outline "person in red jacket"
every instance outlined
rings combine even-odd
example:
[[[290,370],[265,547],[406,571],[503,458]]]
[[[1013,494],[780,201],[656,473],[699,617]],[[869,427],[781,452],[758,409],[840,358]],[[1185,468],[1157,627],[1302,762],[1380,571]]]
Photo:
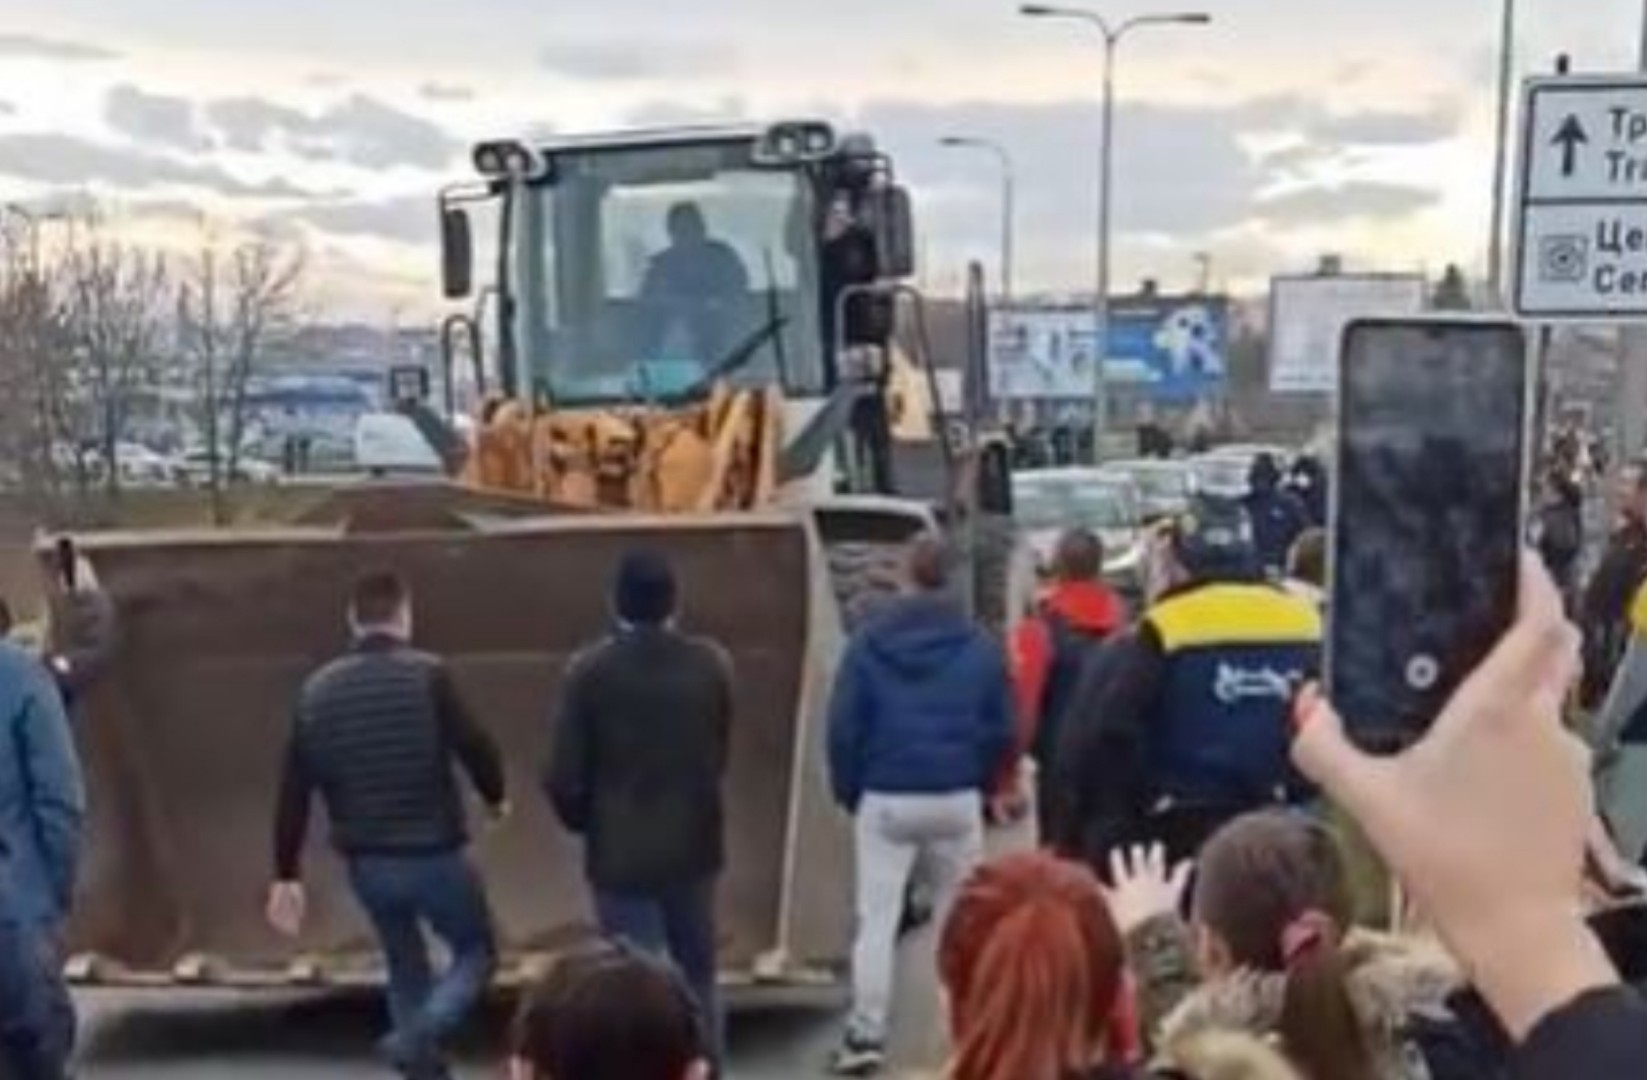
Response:
[[[1074,693],[1087,659],[1127,622],[1126,606],[1118,594],[1102,580],[1104,552],[1101,540],[1088,529],[1072,529],[1059,537],[1053,561],[1053,583],[1039,601],[1036,611],[1017,626],[1012,639],[1019,725],[1018,749],[1010,768],[1016,770],[1024,753],[1034,757],[1041,777],[1051,776],[1062,716]],[[1041,837],[1048,836],[1051,809],[1047,783],[1042,782],[1037,806]],[[1009,781],[997,790],[1014,790]]]

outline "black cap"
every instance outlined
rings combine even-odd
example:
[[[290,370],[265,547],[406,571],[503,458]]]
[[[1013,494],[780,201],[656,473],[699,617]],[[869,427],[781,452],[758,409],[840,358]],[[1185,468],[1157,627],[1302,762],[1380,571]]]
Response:
[[[639,549],[626,552],[620,562],[613,588],[612,600],[615,613],[624,622],[637,625],[656,625],[668,621],[675,613],[677,590],[673,569],[665,556],[653,550]]]

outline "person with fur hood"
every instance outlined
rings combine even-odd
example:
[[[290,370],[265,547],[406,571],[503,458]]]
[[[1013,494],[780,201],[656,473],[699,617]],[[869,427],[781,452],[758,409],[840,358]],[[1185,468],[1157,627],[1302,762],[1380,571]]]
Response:
[[[1421,939],[1389,936],[1351,928],[1351,898],[1337,840],[1325,825],[1297,811],[1266,811],[1239,817],[1213,836],[1197,861],[1190,924],[1176,914],[1190,873],[1187,865],[1170,874],[1160,851],[1116,853],[1111,904],[1128,937],[1143,1019],[1157,1046],[1167,1050],[1210,1033],[1235,1031],[1257,1036],[1280,1050],[1306,1080],[1467,1080],[1494,1075],[1504,1049],[1457,1012],[1472,1002],[1464,978],[1444,950]]]

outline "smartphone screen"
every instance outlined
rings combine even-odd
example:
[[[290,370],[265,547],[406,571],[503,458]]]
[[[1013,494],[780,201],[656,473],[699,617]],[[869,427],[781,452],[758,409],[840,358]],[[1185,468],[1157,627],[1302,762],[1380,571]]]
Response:
[[[1341,355],[1339,418],[1333,503],[1327,667],[1328,692],[1356,742],[1372,752],[1395,752],[1421,737],[1465,677],[1483,660],[1514,617],[1523,521],[1528,390],[1527,347],[1521,328],[1509,323],[1371,320],[1350,324]]]

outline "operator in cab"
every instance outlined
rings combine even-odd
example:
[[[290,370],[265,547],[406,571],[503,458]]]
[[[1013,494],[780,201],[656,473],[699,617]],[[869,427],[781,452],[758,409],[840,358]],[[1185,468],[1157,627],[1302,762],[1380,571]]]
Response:
[[[645,329],[644,354],[683,353],[706,364],[714,362],[737,345],[740,328],[736,320],[736,306],[749,292],[749,273],[733,246],[712,236],[700,205],[681,201],[670,208],[665,221],[670,244],[652,257],[641,287],[639,299]]]
[[[1288,755],[1292,701],[1297,688],[1318,673],[1323,618],[1312,603],[1262,579],[1246,513],[1239,501],[1202,497],[1159,542],[1171,548],[1158,553],[1164,564],[1164,588],[1134,631],[1102,650],[1087,667],[1064,716],[1055,794],[1063,813],[1055,845],[1104,873],[1112,850],[1135,844],[1163,844],[1172,862],[1194,858],[1205,840],[1234,817],[1270,807],[1308,802],[1313,794],[1291,766]]]

